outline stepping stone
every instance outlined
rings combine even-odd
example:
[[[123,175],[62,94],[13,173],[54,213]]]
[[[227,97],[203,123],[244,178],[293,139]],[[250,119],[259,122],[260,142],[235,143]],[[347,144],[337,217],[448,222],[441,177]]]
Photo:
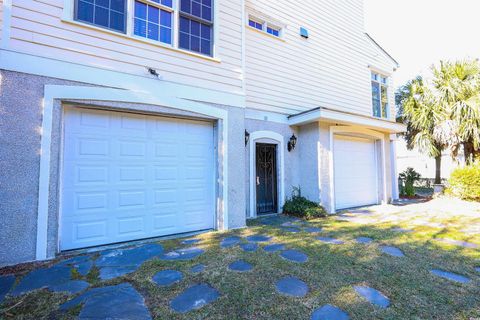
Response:
[[[281,251],[285,249],[285,245],[283,244],[271,244],[263,247],[263,250],[267,252],[274,252]]]
[[[380,248],[382,252],[391,256],[398,257],[404,257],[404,253],[399,249],[395,247],[391,246],[381,246]]]
[[[413,230],[399,227],[391,229],[392,231],[397,232],[404,233],[408,233],[413,232]]]
[[[229,248],[238,244],[241,240],[241,238],[237,236],[230,236],[232,237],[227,237],[222,240],[220,246],[223,248]]]
[[[19,296],[26,293],[30,292],[34,290],[45,288],[51,289],[53,287],[64,284],[71,281],[71,268],[66,266],[60,266],[56,265],[49,268],[37,269],[32,271],[23,277],[17,285],[12,289],[14,290],[10,293],[14,296]]]
[[[179,313],[185,313],[189,311],[199,309],[208,304],[218,299],[219,295],[220,295],[218,291],[207,284],[199,284],[191,287],[186,290],[171,301],[170,306],[173,310]]]
[[[247,237],[247,240],[251,242],[267,242],[271,240],[271,237],[264,235],[252,235]]]
[[[308,292],[308,288],[307,284],[303,281],[295,277],[289,276],[279,280],[276,284],[276,291],[284,295],[296,297],[304,297]]]
[[[322,228],[314,227],[308,227],[304,229],[305,232],[312,233],[318,233],[322,231]]]
[[[100,280],[109,280],[135,271],[146,261],[163,253],[163,247],[158,244],[148,244],[142,246],[126,249],[119,249],[109,250],[102,252],[100,257],[95,261],[95,265],[100,269]]]
[[[335,244],[335,245],[339,244],[343,244],[344,242],[341,240],[330,237],[317,237],[316,239],[322,242],[330,244]]]
[[[312,315],[311,320],[349,320],[349,318],[348,314],[339,308],[331,305],[327,304],[318,309],[315,310]]]
[[[89,283],[85,281],[77,280],[73,280],[67,282],[49,287],[50,291],[57,292],[67,292],[70,294],[75,294],[80,292],[88,288],[89,287]]]
[[[249,271],[253,269],[252,265],[242,260],[238,260],[230,264],[228,268],[233,271],[241,272],[245,272]]]
[[[157,285],[162,286],[169,286],[173,284],[182,280],[184,275],[180,272],[175,270],[164,270],[155,274],[152,279]]]
[[[198,273],[202,272],[205,268],[205,265],[201,264],[197,264],[199,265],[196,265],[190,268],[190,272],[193,273]]]
[[[282,227],[282,230],[286,232],[294,233],[298,233],[301,232],[301,229],[297,227]]]
[[[354,286],[355,291],[361,296],[371,303],[378,306],[382,308],[387,308],[390,304],[390,300],[378,290],[371,288],[367,286]]]
[[[292,221],[288,221],[281,224],[282,227],[293,227],[297,226],[294,224],[296,223]]]
[[[189,260],[193,259],[204,253],[204,250],[200,248],[196,247],[189,247],[191,248],[180,249],[166,253],[161,256],[160,257],[161,260],[176,261],[183,260],[181,261]]]
[[[300,251],[289,249],[291,250],[286,250],[281,253],[280,256],[285,259],[293,262],[300,263],[304,263],[308,260],[308,256],[304,253]]]
[[[372,238],[366,237],[359,237],[355,239],[357,243],[366,244],[368,244],[372,242],[373,240]]]
[[[448,244],[459,246],[467,248],[477,248],[480,246],[476,244],[464,241],[457,240],[445,238],[437,238],[434,240]]]
[[[244,251],[249,252],[253,252],[257,250],[258,248],[258,244],[256,243],[244,243],[246,244],[241,244],[240,246]]]
[[[78,256],[72,257],[68,259],[61,261],[60,262],[55,265],[57,266],[74,266],[80,264],[81,264],[90,260],[90,256],[84,255],[80,256]]]
[[[78,264],[75,264],[74,267],[80,275],[85,276],[89,273],[92,268],[94,264],[93,261],[89,260]]]
[[[201,241],[199,240],[201,239],[185,239],[187,240],[183,240],[181,243],[181,244],[188,245],[195,244]]]
[[[272,216],[268,217],[259,219],[259,223],[263,225],[267,225],[271,226],[276,225],[281,225],[282,223],[285,219],[281,217],[277,216]]]
[[[69,301],[61,305],[60,309],[64,311],[79,305],[84,304],[77,319],[125,319],[148,320],[152,318],[145,304],[144,298],[128,283],[124,283],[114,286],[101,287],[92,289]]]
[[[454,273],[436,269],[432,269],[434,270],[431,270],[431,273],[442,278],[456,282],[464,284],[470,282],[470,279],[464,276]]]
[[[86,255],[82,256],[76,256],[60,262],[55,265],[60,266],[70,266],[75,268],[80,275],[85,276],[89,273],[94,264],[90,256],[84,256]]]
[[[4,299],[6,295],[10,290],[15,282],[15,276],[13,275],[8,275],[4,276],[0,276],[0,305]]]

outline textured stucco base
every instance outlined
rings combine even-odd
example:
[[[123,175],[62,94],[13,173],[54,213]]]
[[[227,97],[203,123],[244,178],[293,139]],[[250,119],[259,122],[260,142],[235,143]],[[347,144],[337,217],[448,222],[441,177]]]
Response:
[[[0,143],[2,147],[0,151],[0,222],[2,229],[0,236],[0,265],[5,265],[34,260],[36,256],[37,220],[41,129],[42,123],[42,102],[45,85],[63,85],[88,86],[90,85],[37,76],[0,70],[1,74],[0,99]],[[172,115],[190,118],[210,118],[202,115],[166,107],[153,105],[116,102],[92,101],[88,100],[66,101],[55,100],[53,108],[53,123],[51,139],[51,150],[47,250],[47,257],[54,257],[58,251],[59,177],[62,133],[62,109],[64,105],[85,106],[106,109],[143,112],[167,116]],[[229,189],[224,191],[222,185],[218,186],[218,205],[222,204],[223,198],[221,194],[228,191],[228,228],[245,227],[245,191],[243,187],[245,172],[244,161],[245,157],[244,140],[244,109],[217,105],[211,105],[228,111],[228,154],[224,154],[219,146],[217,170],[221,176],[224,164],[228,166]],[[225,225],[222,214],[217,220],[218,228],[223,229]],[[216,130],[217,134],[225,124],[218,119]],[[219,134],[217,141],[222,141],[223,137]],[[228,159],[228,163],[224,163],[223,159]]]

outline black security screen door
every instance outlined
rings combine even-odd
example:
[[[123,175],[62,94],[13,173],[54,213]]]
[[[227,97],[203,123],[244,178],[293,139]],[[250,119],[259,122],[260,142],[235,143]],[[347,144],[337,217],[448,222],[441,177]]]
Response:
[[[276,160],[276,152],[277,146],[270,144],[256,144],[256,200],[257,214],[277,213],[277,183]]]

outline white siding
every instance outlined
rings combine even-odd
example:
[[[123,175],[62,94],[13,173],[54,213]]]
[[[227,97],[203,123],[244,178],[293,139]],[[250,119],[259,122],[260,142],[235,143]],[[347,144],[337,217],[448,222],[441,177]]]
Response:
[[[212,61],[123,36],[97,30],[90,28],[64,22],[61,20],[64,5],[63,0],[13,0],[11,27],[10,49],[22,52],[118,71],[141,76],[148,76],[146,66],[156,68],[163,80],[186,84],[204,88],[232,92],[240,92],[242,85],[242,4],[241,0],[218,1],[220,6],[218,10],[219,14],[218,22],[215,27],[219,28],[219,38],[217,44],[221,62]]]
[[[286,25],[283,42],[246,26],[246,81],[247,107],[257,109],[292,114],[320,106],[372,116],[370,73],[369,64],[384,70],[392,70],[395,64],[365,36],[363,22],[363,2],[359,0],[308,0],[301,3],[284,0],[274,2],[267,0],[246,0],[247,12],[258,12]],[[309,39],[300,38],[299,32],[300,26],[309,30]],[[392,106],[394,92],[390,92]]]

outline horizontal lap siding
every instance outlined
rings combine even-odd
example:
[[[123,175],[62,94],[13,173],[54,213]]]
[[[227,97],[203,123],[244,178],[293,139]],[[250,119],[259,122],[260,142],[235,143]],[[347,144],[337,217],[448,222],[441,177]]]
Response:
[[[240,92],[242,85],[242,24],[241,1],[219,1],[219,19],[217,27],[219,31],[218,49],[221,63],[211,61],[154,45],[137,40],[95,30],[90,28],[62,22],[61,17],[63,13],[63,0],[13,0],[11,36],[10,46],[13,50],[76,63],[143,76],[148,76],[146,66],[156,69],[163,80],[186,84],[204,88],[233,92]]]
[[[387,70],[392,68],[392,62],[365,37],[363,26],[363,8],[361,0],[307,0],[300,5],[296,2],[281,0],[274,3],[267,0],[247,0],[247,12],[258,12],[285,24],[284,42],[247,28],[246,37],[246,73],[247,107],[263,110],[281,112],[287,114],[296,113],[321,106],[366,115],[372,115],[370,75],[369,64]],[[300,26],[308,29],[310,37],[307,41],[299,36]]]

